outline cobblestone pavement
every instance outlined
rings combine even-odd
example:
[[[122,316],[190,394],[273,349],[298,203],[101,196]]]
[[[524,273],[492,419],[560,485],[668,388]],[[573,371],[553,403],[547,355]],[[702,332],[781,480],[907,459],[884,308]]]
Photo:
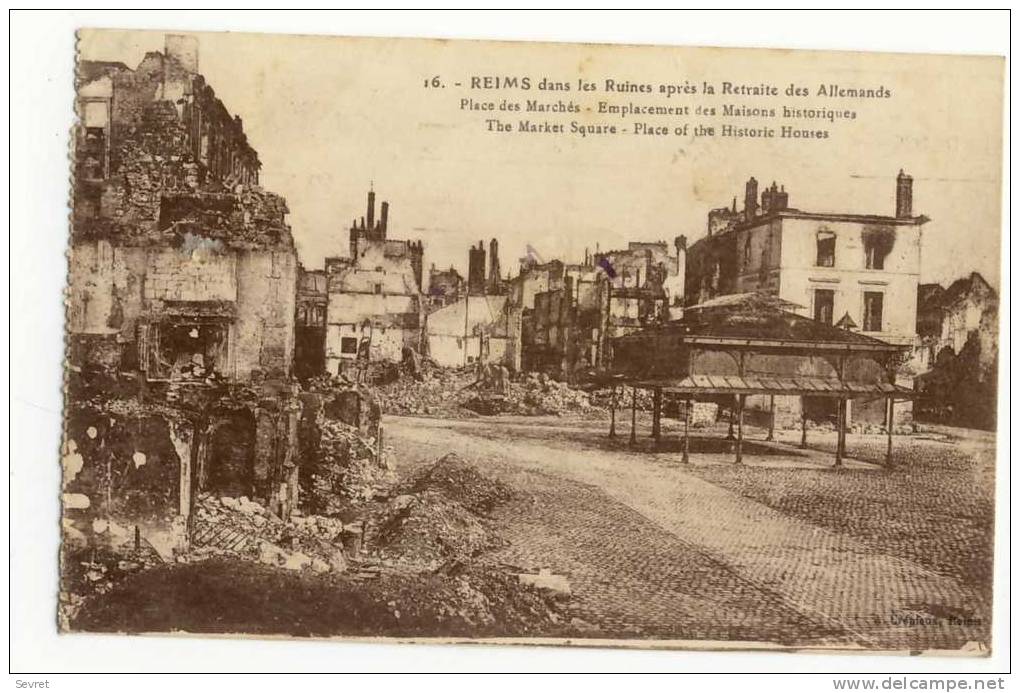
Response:
[[[988,601],[981,589],[936,572],[908,558],[884,552],[860,538],[758,500],[703,478],[704,467],[680,469],[674,453],[636,453],[623,446],[608,450],[601,431],[549,421],[452,421],[387,417],[387,438],[407,465],[429,460],[451,450],[476,461],[485,472],[510,480],[533,500],[505,508],[498,516],[512,545],[497,558],[528,568],[548,567],[571,577],[580,616],[606,629],[606,635],[833,643],[841,640],[869,647],[906,649],[957,648],[971,641],[988,641]],[[750,455],[748,467],[761,461]]]
[[[834,468],[830,465],[810,470],[766,469],[743,465],[721,464],[694,467],[691,471],[705,480],[755,500],[784,513],[850,535],[873,550],[908,559],[941,574],[951,577],[980,591],[991,591],[994,518],[994,446],[991,442],[932,439],[921,436],[904,436],[895,439],[893,469]],[[853,435],[848,436],[848,451],[858,459],[880,461],[885,457],[885,436]],[[834,435],[815,436],[814,444],[823,449],[834,448]],[[779,438],[796,436],[783,432]]]

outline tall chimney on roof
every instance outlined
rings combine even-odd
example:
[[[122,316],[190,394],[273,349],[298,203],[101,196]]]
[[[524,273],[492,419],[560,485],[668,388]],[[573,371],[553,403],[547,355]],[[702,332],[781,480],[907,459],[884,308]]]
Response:
[[[375,204],[375,193],[371,188],[368,194],[367,209],[367,229],[370,231],[374,230]]]
[[[912,177],[908,175],[901,169],[897,177],[896,198],[896,218],[905,219],[912,217]]]
[[[488,293],[494,295],[499,294],[501,285],[501,271],[498,253],[498,241],[493,237],[490,242],[489,259]]]
[[[744,216],[747,221],[753,219],[756,215],[758,204],[758,184],[755,178],[751,177],[747,182],[745,188]]]
[[[388,216],[389,204],[386,200],[381,203],[380,214],[380,224],[382,236],[385,240],[388,224]]]

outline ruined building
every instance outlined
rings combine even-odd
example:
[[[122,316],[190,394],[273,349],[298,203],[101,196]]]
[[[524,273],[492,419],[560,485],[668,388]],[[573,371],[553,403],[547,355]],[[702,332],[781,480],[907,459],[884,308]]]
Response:
[[[83,61],[78,65],[77,110],[80,119],[74,134],[74,180],[67,304],[68,364],[64,467],[65,509],[84,510],[111,526],[136,525],[141,538],[156,546],[186,542],[195,495],[204,492],[257,498],[284,518],[297,501],[296,423],[299,411],[289,380],[294,353],[296,256],[284,199],[259,187],[260,158],[247,139],[240,116],[230,114],[198,71],[199,55],[195,37],[167,36],[164,52],[149,52],[134,70],[121,63]],[[66,536],[77,537],[82,529],[65,513]]]
[[[451,265],[448,270],[437,270],[434,264],[430,267],[427,296],[428,310],[433,311],[457,301],[466,293],[467,283],[460,273]]]
[[[405,348],[421,349],[425,297],[422,292],[423,256],[424,250],[421,241],[394,240],[388,237],[389,203],[382,201],[380,217],[375,218],[375,192],[369,191],[366,215],[352,225],[349,232],[350,254],[345,257],[328,257],[325,264],[328,297],[325,342],[326,371],[336,374],[359,362],[400,361]]]
[[[690,246],[687,257],[686,300],[689,305],[701,304],[721,295],[761,292],[797,304],[799,313],[830,325],[839,325],[900,346],[912,346],[916,341],[916,301],[920,268],[921,228],[928,218],[912,213],[912,178],[901,171],[896,179],[893,215],[813,212],[791,208],[789,193],[774,182],[759,195],[757,180],[752,177],[746,182],[743,209],[738,212],[736,204],[709,212],[706,235]],[[877,406],[873,419],[883,420]]]
[[[141,369],[152,382],[215,375],[226,378],[247,379],[255,372],[283,376],[289,374],[293,353],[296,254],[283,199],[258,187],[260,160],[246,139],[240,118],[230,115],[197,71],[197,45],[183,37],[168,36],[166,53],[149,52],[135,71],[118,64],[81,63],[78,104],[81,122],[77,131],[68,320],[72,341],[80,345],[107,343],[107,358],[116,358],[123,366]],[[202,376],[190,374],[196,353],[200,356]]]
[[[591,253],[586,252],[583,264],[567,264],[557,261],[526,264],[509,286],[510,314],[516,306],[519,329],[511,329],[510,351],[515,367],[528,371],[540,371],[568,379],[581,379],[607,364],[613,339],[645,327],[679,318],[682,314],[686,245],[686,238],[678,236],[671,249],[666,242],[630,242],[625,249]]]
[[[914,364],[920,373],[916,387],[927,395],[919,401],[920,415],[929,419],[983,428],[994,429],[996,417],[998,366],[998,325],[999,303],[997,291],[978,273],[974,272],[958,279],[945,288],[938,284],[921,284],[918,296],[917,328],[920,340],[914,353]]]
[[[504,363],[510,360],[508,349],[509,343],[510,305],[506,300],[504,280],[499,276],[500,268],[497,239],[491,239],[489,249],[488,277],[486,277],[486,252],[482,240],[475,246],[469,247],[469,271],[466,283],[452,267],[447,273],[431,272],[429,295],[430,309],[426,319],[427,354],[438,364],[449,367],[466,366],[480,361],[484,363]]]
[[[307,270],[299,264],[296,301],[294,375],[302,381],[325,373],[326,366],[325,355],[326,321],[328,299],[326,270]]]

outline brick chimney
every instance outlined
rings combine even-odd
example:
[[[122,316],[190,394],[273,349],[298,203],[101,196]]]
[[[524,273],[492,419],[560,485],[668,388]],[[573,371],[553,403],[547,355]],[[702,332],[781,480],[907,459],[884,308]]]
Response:
[[[762,192],[762,212],[765,214],[785,210],[788,206],[788,193],[785,192],[785,187],[779,187],[774,180],[771,186]]]
[[[388,224],[388,216],[389,204],[386,200],[381,203],[380,216],[380,225],[382,237],[385,240]]]
[[[896,217],[902,219],[912,218],[912,177],[908,175],[901,169],[897,177],[896,196]]]
[[[489,259],[488,293],[494,295],[500,293],[501,279],[501,270],[498,252],[498,241],[494,238],[490,240]]]
[[[745,189],[744,215],[746,222],[752,219],[756,216],[758,207],[758,183],[753,176],[746,182]]]

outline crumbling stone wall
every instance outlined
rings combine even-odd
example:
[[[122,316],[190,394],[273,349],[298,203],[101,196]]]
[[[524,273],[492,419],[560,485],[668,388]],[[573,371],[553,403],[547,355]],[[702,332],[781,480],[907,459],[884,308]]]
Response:
[[[297,261],[295,252],[280,252],[273,250],[250,250],[238,253],[237,268],[237,319],[231,336],[237,377],[247,377],[255,368],[271,375],[289,375],[293,361],[297,271]]]
[[[128,400],[113,400],[99,404],[87,404],[68,408],[64,443],[62,447],[63,487],[62,503],[65,534],[72,543],[80,545],[115,545],[132,542],[136,526],[139,538],[162,548],[168,544],[177,518],[187,514],[187,508],[181,509],[181,469],[190,463],[190,435],[181,431],[190,431],[190,424],[176,412],[157,407],[143,408]]]

